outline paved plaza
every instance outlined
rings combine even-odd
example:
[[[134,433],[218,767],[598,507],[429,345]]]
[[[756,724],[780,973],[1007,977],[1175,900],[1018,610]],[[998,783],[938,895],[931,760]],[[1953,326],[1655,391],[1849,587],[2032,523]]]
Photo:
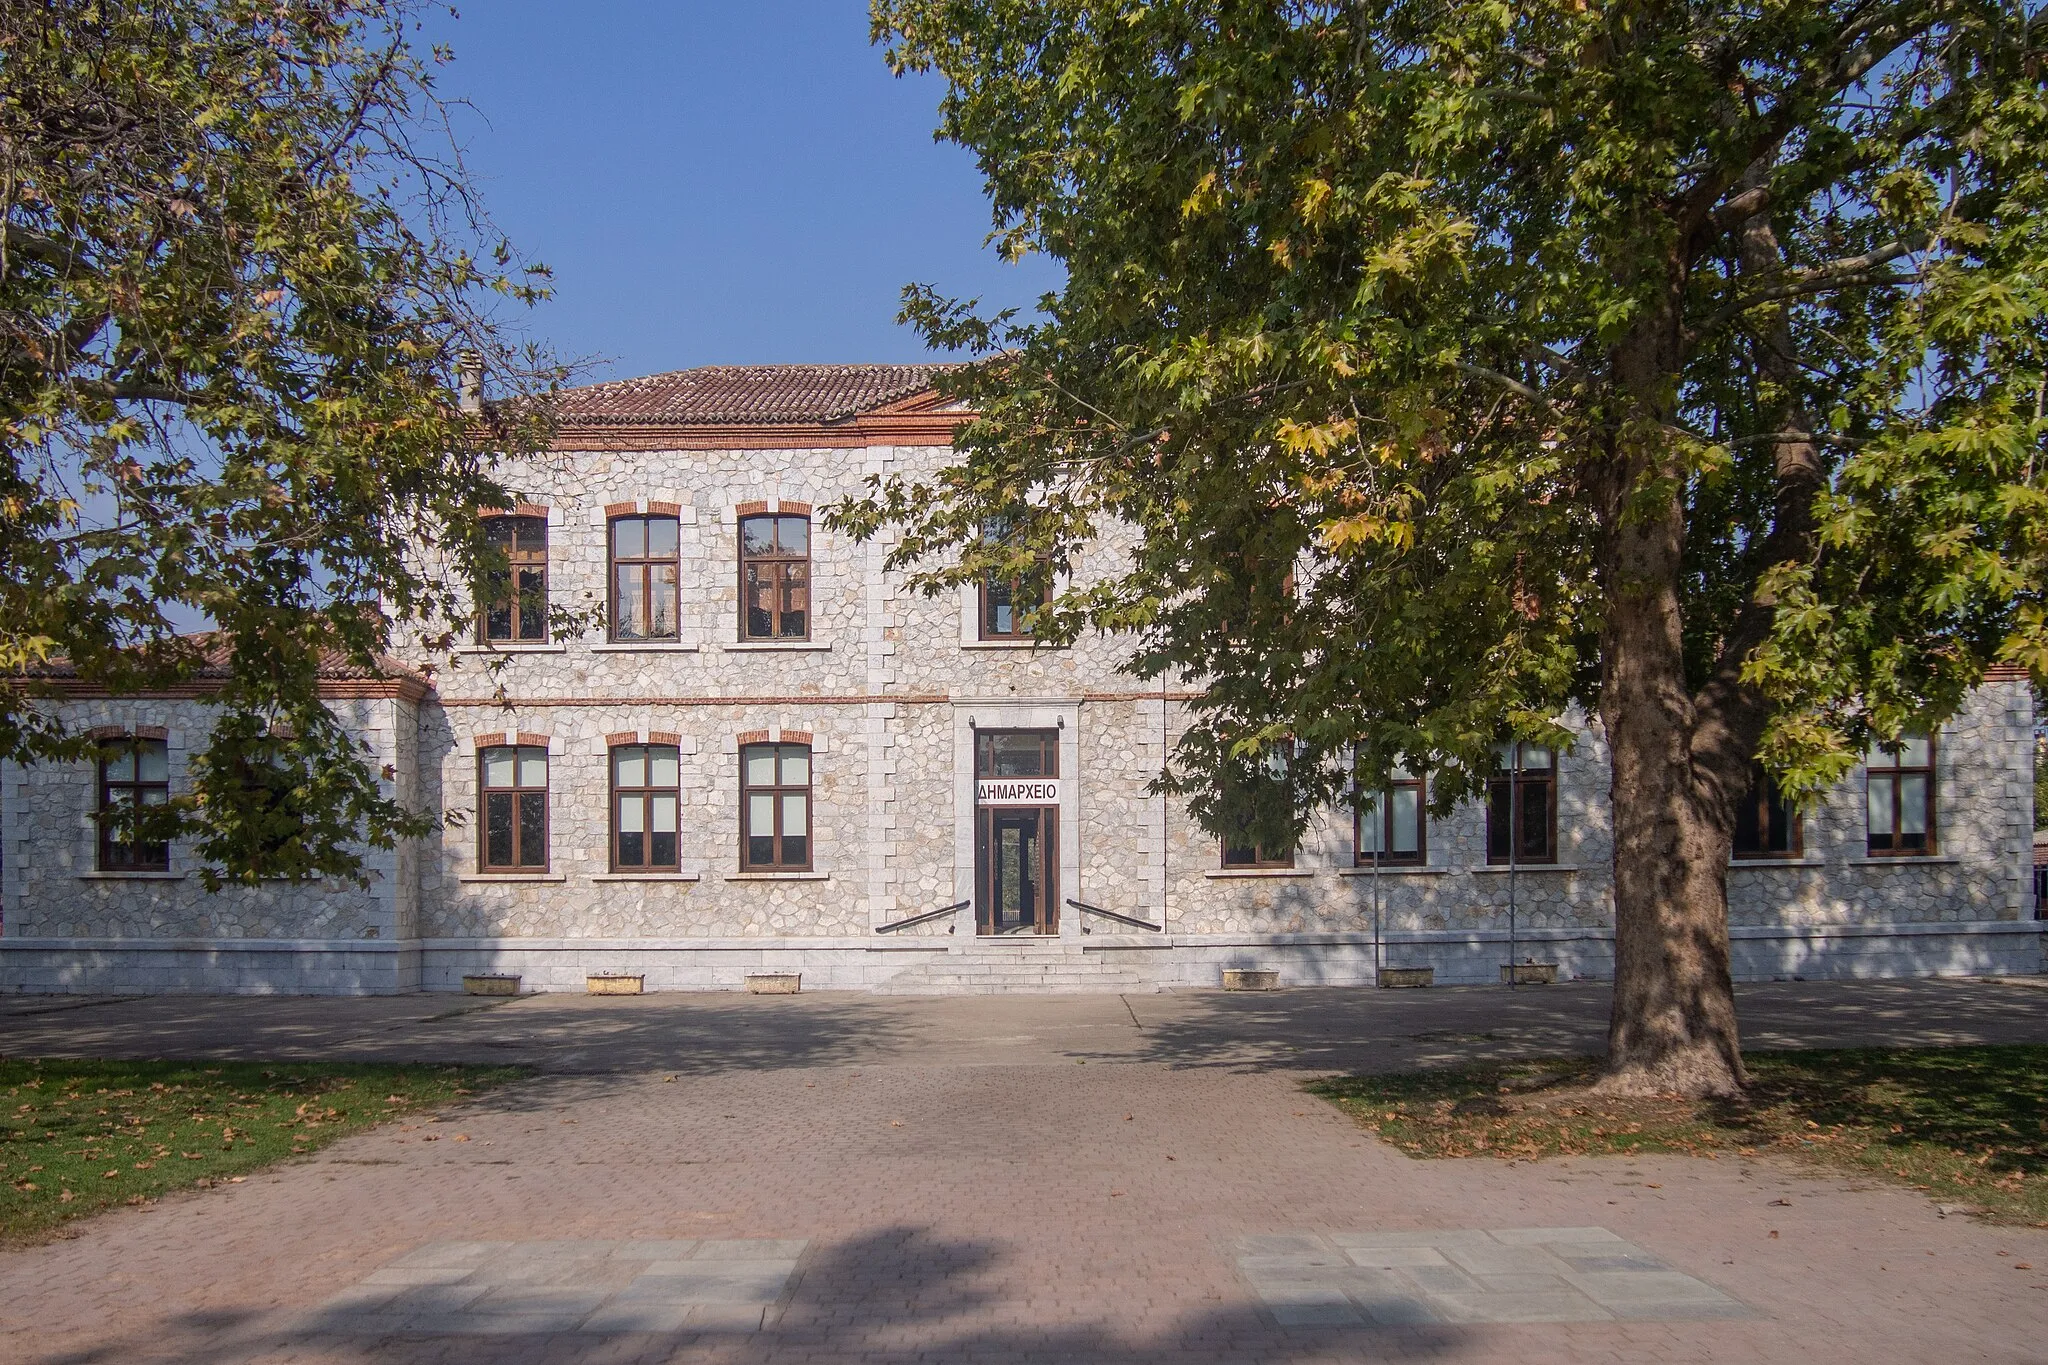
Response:
[[[1564,989],[954,999],[699,996],[517,999],[0,1001],[0,1049],[10,1054],[320,1056],[526,1061],[540,1074],[435,1117],[376,1130],[240,1183],[86,1221],[69,1240],[0,1254],[0,1359],[44,1364],[247,1362],[880,1362],[1603,1361],[2038,1361],[2048,1356],[2048,1233],[1945,1217],[1923,1196],[1766,1159],[1594,1158],[1525,1163],[1411,1161],[1300,1088],[1328,1068],[1395,1068],[1597,1045],[1605,991]],[[1981,982],[1759,985],[1741,992],[1751,1042],[1756,1045],[2048,1040],[2048,990]]]

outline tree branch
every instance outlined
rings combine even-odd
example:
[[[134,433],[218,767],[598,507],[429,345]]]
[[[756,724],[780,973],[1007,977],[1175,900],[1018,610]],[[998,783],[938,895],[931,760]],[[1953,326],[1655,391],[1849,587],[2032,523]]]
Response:
[[[1859,256],[1841,258],[1783,278],[1782,282],[1759,289],[1710,313],[1694,332],[1695,337],[1709,333],[1751,309],[1767,304],[1837,288],[1889,287],[1918,283],[1922,277],[1918,272],[1891,272],[1880,268],[1925,246],[1927,239],[1924,234],[1916,234]]]

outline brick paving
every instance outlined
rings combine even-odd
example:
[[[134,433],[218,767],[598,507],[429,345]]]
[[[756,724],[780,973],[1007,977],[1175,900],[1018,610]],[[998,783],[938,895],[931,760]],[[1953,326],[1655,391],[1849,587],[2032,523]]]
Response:
[[[906,1012],[875,1016],[826,998],[740,1003],[701,998],[517,1004],[424,1026],[421,1001],[347,1018],[366,1051],[467,1052],[570,1058],[568,1065],[429,1120],[373,1131],[243,1183],[90,1220],[71,1240],[0,1254],[0,1359],[48,1365],[108,1362],[501,1362],[1094,1361],[2038,1361],[2048,1355],[2048,1234],[1941,1217],[1924,1197],[1763,1160],[1583,1159],[1522,1163],[1410,1161],[1300,1091],[1299,1052],[1420,1058],[1502,1040],[1408,1036],[1580,1029],[1590,996],[1465,992],[1465,1003],[1401,1002],[1391,1014],[1372,993],[1302,993],[1331,999],[1170,1002],[1142,1028],[1148,1002],[1114,997],[887,1003]],[[1284,1325],[1242,1261],[1255,1238],[1302,1238],[1346,1257],[1407,1242],[1448,1254],[1445,1232],[1484,1230],[1500,1245],[1555,1236],[1558,1229],[1607,1232],[1632,1258],[1738,1305],[1746,1317],[1606,1321]],[[341,1307],[375,1275],[475,1255],[494,1293],[521,1282],[587,1298],[528,1299],[534,1321],[499,1331],[428,1331]],[[641,1318],[633,1331],[581,1331],[605,1300],[661,1264],[664,1280],[709,1243],[712,1263],[795,1263],[767,1304],[768,1271],[740,1282],[762,1301],[726,1317]],[[1954,983],[1949,993],[1873,993],[1868,1032],[1902,1041],[1916,1010],[1929,1033],[2048,1034],[2040,992]],[[1820,1042],[1854,1034],[1855,995],[1805,995]],[[112,1006],[0,1019],[6,1052],[22,1053],[23,1025],[116,1017]],[[1755,1029],[1798,1032],[1797,1000],[1760,1003]],[[302,1046],[324,1036],[313,1005],[292,1006]],[[1409,1030],[1341,1040],[1345,1019]],[[734,1242],[783,1243],[791,1255],[732,1254]],[[1278,1041],[1290,1010],[1303,1042]],[[691,1304],[673,1284],[650,1302]]]

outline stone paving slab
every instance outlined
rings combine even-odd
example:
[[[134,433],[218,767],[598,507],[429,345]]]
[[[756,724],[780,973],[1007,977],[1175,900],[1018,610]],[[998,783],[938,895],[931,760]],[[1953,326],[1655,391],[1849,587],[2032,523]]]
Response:
[[[1759,1317],[1750,1307],[1601,1227],[1559,1227],[1240,1236],[1229,1245],[1238,1269],[1279,1324],[1285,1327],[1442,1324],[1496,1324],[1674,1320]]]
[[[436,1242],[410,1250],[325,1302],[301,1324],[314,1334],[526,1336],[556,1333],[678,1332],[695,1327],[758,1331],[768,1308],[782,1296],[808,1243],[802,1239],[637,1240]]]

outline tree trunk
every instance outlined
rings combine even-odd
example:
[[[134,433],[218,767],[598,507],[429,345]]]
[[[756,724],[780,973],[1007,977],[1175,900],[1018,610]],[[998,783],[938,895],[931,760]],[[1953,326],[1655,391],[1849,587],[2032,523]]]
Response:
[[[1600,499],[1604,527],[1601,715],[1610,749],[1616,968],[1607,1069],[1597,1088],[1609,1093],[1707,1095],[1738,1094],[1745,1084],[1729,966],[1726,870],[1732,847],[1733,800],[1727,797],[1725,772],[1699,762],[1694,743],[1698,719],[1684,664],[1680,590],[1686,532],[1680,481],[1664,432],[1675,364],[1673,329],[1653,327],[1617,356],[1617,376],[1637,405],[1617,435]]]

